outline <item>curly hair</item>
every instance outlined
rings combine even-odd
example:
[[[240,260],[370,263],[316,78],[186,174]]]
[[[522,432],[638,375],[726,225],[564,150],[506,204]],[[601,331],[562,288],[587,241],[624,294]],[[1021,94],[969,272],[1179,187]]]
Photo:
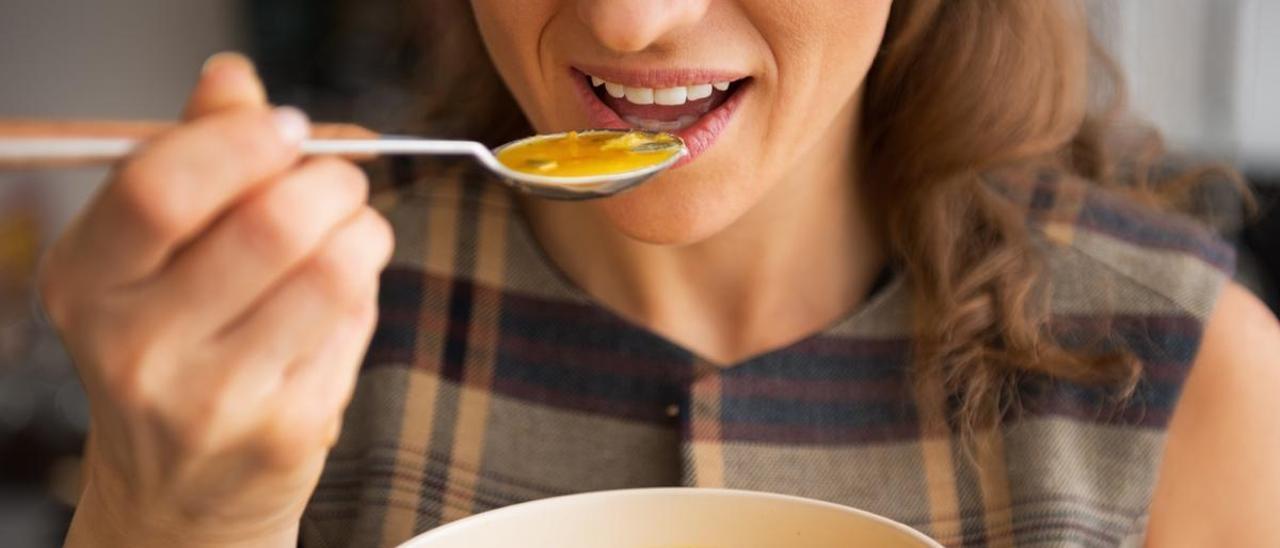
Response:
[[[985,175],[1007,166],[1040,166],[1102,185],[1118,186],[1150,203],[1169,205],[1187,184],[1148,185],[1147,172],[1164,151],[1157,134],[1146,131],[1120,149],[1114,139],[1124,107],[1124,84],[1113,62],[1092,38],[1084,5],[1078,0],[1035,2],[996,0],[896,0],[880,53],[866,79],[860,137],[869,197],[883,207],[882,227],[891,251],[906,276],[915,308],[913,372],[927,429],[958,429],[969,435],[997,424],[1016,406],[1019,382],[1030,373],[1111,389],[1119,400],[1131,394],[1141,374],[1141,364],[1127,353],[1063,348],[1050,334],[1049,291],[1042,282],[1044,265],[1025,223],[1023,210],[986,184]],[[528,134],[530,128],[489,62],[477,57],[484,47],[473,25],[458,23],[471,17],[467,1],[435,0],[416,5],[430,14],[423,52],[429,78],[418,85],[424,92],[426,131],[496,144]],[[1198,171],[1173,178],[1183,182],[1203,179]]]
[[[923,417],[944,417],[942,406],[955,405],[948,415],[965,431],[991,426],[1015,404],[1019,379],[1028,371],[1089,384],[1110,383],[1124,397],[1139,379],[1140,365],[1124,354],[1087,355],[1066,351],[1047,335],[1048,294],[1037,285],[1043,265],[1034,250],[1020,211],[984,184],[983,173],[1010,164],[1037,162],[1093,177],[1109,171],[1101,134],[1085,127],[1100,124],[1089,114],[1091,57],[1090,36],[1082,6],[1075,2],[1004,2],[996,0],[919,0],[895,3],[882,55],[867,78],[863,123],[871,196],[886,208],[885,229],[893,249],[912,283],[915,324],[915,380],[931,397],[921,399]]]

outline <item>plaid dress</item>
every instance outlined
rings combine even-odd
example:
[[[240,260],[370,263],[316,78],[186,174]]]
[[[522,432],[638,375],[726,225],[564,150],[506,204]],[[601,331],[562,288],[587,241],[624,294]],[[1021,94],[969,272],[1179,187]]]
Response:
[[[1054,332],[1063,345],[1103,343],[1129,351],[1142,362],[1145,374],[1133,398],[1117,404],[1104,391],[1045,378],[1026,382],[1026,411],[980,441],[985,449],[968,454],[957,436],[925,435],[916,402],[924,397],[907,376],[911,345],[909,291],[899,276],[881,285],[858,310],[819,334],[723,369],[597,305],[560,275],[542,254],[508,192],[461,164],[428,173],[394,170],[407,184],[380,204],[397,231],[396,257],[382,278],[380,320],[341,434],[303,519],[301,543],[308,548],[391,546],[446,522],[514,503],[576,492],[647,486],[711,486],[780,492],[841,503],[891,517],[953,546],[1118,546],[1140,541],[1170,416],[1198,348],[1204,323],[1235,263],[1232,249],[1187,219],[1157,214],[1081,181],[1035,171],[1012,175],[1000,186],[1024,208],[1037,246],[1047,255]]]

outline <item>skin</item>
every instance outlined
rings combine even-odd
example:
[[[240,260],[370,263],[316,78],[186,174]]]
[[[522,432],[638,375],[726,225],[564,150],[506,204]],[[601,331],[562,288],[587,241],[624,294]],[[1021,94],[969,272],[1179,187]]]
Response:
[[[1151,509],[1148,545],[1155,547],[1250,546],[1280,546],[1280,524],[1274,517],[1280,502],[1280,415],[1274,401],[1280,387],[1280,325],[1265,305],[1245,289],[1233,283],[1226,288],[1209,321],[1199,354],[1169,427],[1166,451]]]
[[[70,546],[295,546],[298,520],[334,435],[373,324],[375,282],[392,242],[385,223],[363,205],[365,182],[344,161],[298,161],[296,148],[272,128],[260,85],[243,59],[223,57],[205,73],[191,100],[186,122],[122,165],[104,191],[53,248],[41,280],[45,303],[74,355],[90,395],[94,424],[87,450],[88,481],[67,542]],[[755,78],[753,93],[722,138],[697,161],[618,198],[589,203],[526,202],[536,236],[557,265],[605,306],[725,366],[809,334],[856,308],[885,256],[858,187],[853,150],[860,89],[883,33],[890,0],[822,1],[710,0],[473,0],[482,32],[504,78],[539,132],[582,128],[584,118],[563,68],[570,62],[735,69]],[[1152,546],[1280,546],[1280,531],[1269,517],[1280,486],[1280,420],[1270,405],[1280,386],[1280,326],[1248,292],[1231,284],[1210,319],[1202,348],[1170,428],[1150,523]],[[321,339],[339,339],[321,361],[311,350]]]
[[[293,132],[282,132],[249,63],[239,56],[212,59],[190,101],[184,123],[121,164],[101,193],[54,245],[45,261],[40,281],[44,305],[71,352],[89,396],[93,424],[86,450],[86,481],[66,546],[295,546],[299,518],[336,435],[375,322],[378,274],[389,259],[393,241],[389,224],[365,204],[368,181],[351,163],[333,158],[300,161],[297,146],[307,129],[305,118],[296,115]]]
[[[850,154],[862,84],[880,46],[892,2],[886,0],[779,2],[686,0],[648,1],[472,1],[481,33],[503,78],[539,133],[588,127],[589,122],[567,69],[571,65],[620,67],[638,71],[655,68],[712,69],[740,72],[753,78],[748,96],[714,146],[692,163],[612,199],[576,204],[529,201],[525,205],[538,239],[566,274],[606,306],[717,363],[726,364],[790,343],[834,322],[857,306],[884,263],[884,253],[854,181],[858,170]]]

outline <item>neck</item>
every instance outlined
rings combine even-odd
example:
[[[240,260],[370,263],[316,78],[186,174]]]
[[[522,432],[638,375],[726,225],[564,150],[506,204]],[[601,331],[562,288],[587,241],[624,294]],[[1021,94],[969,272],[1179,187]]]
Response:
[[[847,122],[834,124],[827,136],[798,162],[751,211],[709,239],[685,246],[657,246],[633,240],[613,229],[595,209],[584,204],[530,200],[524,204],[537,239],[566,275],[604,306],[717,364],[729,364],[795,342],[835,322],[860,304],[884,262],[884,252],[863,203],[856,176],[858,171],[851,141],[855,125],[850,115]]]

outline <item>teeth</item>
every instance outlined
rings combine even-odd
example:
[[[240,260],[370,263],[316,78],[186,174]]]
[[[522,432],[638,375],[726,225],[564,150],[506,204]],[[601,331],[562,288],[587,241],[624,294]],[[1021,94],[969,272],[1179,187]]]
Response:
[[[649,105],[654,103],[654,90],[651,88],[637,88],[629,86],[625,88],[625,96],[628,101],[634,104],[641,105]]]
[[[598,87],[603,86],[608,95],[615,98],[625,98],[629,102],[639,105],[648,105],[679,106],[689,102],[702,100],[712,96],[715,90],[727,91],[731,82],[717,82],[674,87],[659,89],[627,86],[610,82],[595,76],[590,76],[591,87]]]
[[[634,126],[649,131],[655,131],[666,132],[679,131],[691,126],[700,118],[696,116],[682,116],[674,121],[665,121],[645,119],[633,116],[625,116],[624,120]]]
[[[713,88],[712,84],[700,84],[700,85],[687,86],[687,100],[694,101],[706,98],[711,96],[713,92]]]
[[[655,91],[653,96],[655,104],[669,106],[676,106],[685,104],[688,96],[688,88],[684,87],[675,87],[662,89]]]

